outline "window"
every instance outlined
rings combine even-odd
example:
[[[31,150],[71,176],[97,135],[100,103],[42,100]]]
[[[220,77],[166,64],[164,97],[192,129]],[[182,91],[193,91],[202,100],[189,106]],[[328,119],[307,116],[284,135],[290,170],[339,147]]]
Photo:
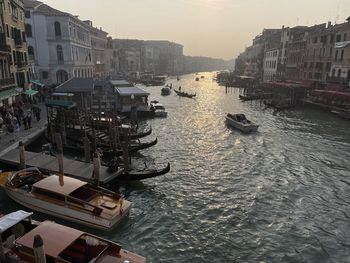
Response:
[[[313,69],[314,65],[314,63],[312,62],[310,62],[310,69]]]
[[[344,50],[341,50],[340,61],[342,61],[344,57]]]
[[[330,43],[334,43],[334,37],[335,37],[333,33],[330,38]]]
[[[313,39],[313,43],[317,43],[318,39],[319,38],[315,37]]]
[[[10,36],[9,27],[7,23],[6,26],[6,33],[8,38],[10,38]]]
[[[25,24],[25,32],[27,36],[28,37],[32,37],[32,26],[29,24]]]
[[[329,52],[329,57],[332,57],[332,53],[333,49],[331,46]]]
[[[338,55],[338,50],[336,50],[335,55],[335,61],[337,61]]]
[[[24,32],[22,32],[22,38],[23,42],[26,42],[26,33]]]
[[[338,72],[337,77],[340,78],[341,76],[341,69],[338,69]]]
[[[336,36],[336,42],[341,42],[341,35],[340,34]]]
[[[31,14],[30,11],[25,11],[25,18],[31,18]]]
[[[332,77],[335,77],[335,69],[333,69],[332,72]]]
[[[61,27],[60,23],[56,21],[54,24],[55,32],[55,36],[61,36]]]
[[[42,71],[42,79],[48,79],[48,72],[46,71]]]
[[[344,33],[343,40],[344,42],[347,41],[347,35],[348,34]]]
[[[28,46],[28,54],[29,56],[34,58],[34,48],[32,46]]]
[[[63,50],[63,49],[61,45],[57,45],[56,49],[57,53],[57,59],[59,62],[63,62],[64,61]]]

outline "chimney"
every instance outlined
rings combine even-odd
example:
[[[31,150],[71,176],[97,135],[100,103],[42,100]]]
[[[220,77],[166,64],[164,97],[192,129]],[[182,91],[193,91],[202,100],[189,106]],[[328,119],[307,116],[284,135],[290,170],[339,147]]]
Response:
[[[345,20],[349,21],[347,22],[350,23],[350,16]]]
[[[331,21],[328,21],[327,28],[330,28],[332,24]]]

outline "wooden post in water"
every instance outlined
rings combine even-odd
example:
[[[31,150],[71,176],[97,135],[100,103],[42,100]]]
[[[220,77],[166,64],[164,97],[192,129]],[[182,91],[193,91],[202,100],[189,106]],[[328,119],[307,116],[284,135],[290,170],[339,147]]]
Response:
[[[84,137],[83,138],[84,151],[85,161],[88,163],[90,163],[91,158],[90,155],[91,151],[90,146],[90,141],[88,137],[86,136]]]
[[[56,137],[57,155],[59,171],[59,175],[61,176],[62,175],[63,177],[64,173],[63,158],[63,146],[62,142],[61,135],[60,133],[56,133]]]
[[[20,160],[19,169],[21,170],[26,168],[25,159],[25,150],[24,145],[22,141],[20,141],[19,144],[19,156]]]
[[[100,179],[100,171],[101,165],[100,158],[99,154],[95,151],[93,157],[93,178],[96,184],[99,185]]]
[[[33,247],[35,260],[35,263],[46,263],[46,256],[45,252],[43,239],[42,239],[40,235],[35,235],[33,243]],[[53,236],[52,238],[54,238]]]
[[[129,126],[125,127],[124,128],[122,124],[122,133],[123,139],[122,144],[123,156],[124,170],[129,171],[129,160],[128,143],[128,139],[129,131],[130,127]]]
[[[5,262],[5,256],[3,244],[2,237],[0,234],[0,262]]]

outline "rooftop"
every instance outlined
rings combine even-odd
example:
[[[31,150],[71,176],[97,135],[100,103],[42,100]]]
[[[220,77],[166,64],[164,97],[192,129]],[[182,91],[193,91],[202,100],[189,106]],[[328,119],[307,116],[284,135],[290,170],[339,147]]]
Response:
[[[63,226],[50,221],[45,221],[35,228],[16,241],[16,244],[32,249],[33,249],[33,240],[36,235],[40,235],[43,240],[44,245],[45,249],[46,255],[50,256],[56,259],[62,251],[63,251],[69,246],[76,240],[84,234],[84,232],[79,231],[75,229]]]
[[[93,78],[73,78],[63,83],[57,87],[55,88],[55,92],[63,93],[66,92],[73,92],[71,93],[78,92],[92,92],[94,88],[94,82]]]
[[[36,188],[38,188],[46,190],[60,194],[65,195],[65,196],[70,194],[79,188],[87,184],[88,183],[73,178],[64,176],[63,181],[63,183],[60,182],[59,177],[60,176],[55,175],[51,175],[32,185]]]
[[[125,80],[110,80],[110,84],[116,87],[132,87],[133,85],[129,82]]]
[[[131,96],[131,95],[138,96],[146,96],[150,95],[149,93],[137,87],[124,87],[122,88],[116,88],[116,92],[122,97]]]

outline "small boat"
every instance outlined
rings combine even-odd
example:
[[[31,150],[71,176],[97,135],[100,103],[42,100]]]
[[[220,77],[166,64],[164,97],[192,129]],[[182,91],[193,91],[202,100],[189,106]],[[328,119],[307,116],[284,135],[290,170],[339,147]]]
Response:
[[[257,131],[259,126],[252,122],[247,119],[244,114],[232,114],[228,113],[226,117],[226,122],[231,126],[245,133],[248,133]]]
[[[183,97],[193,98],[196,97],[196,94],[190,94],[185,92],[177,91],[179,90],[174,90],[177,95]]]
[[[201,78],[202,79],[204,79],[206,77],[202,75]]]
[[[40,249],[48,262],[63,262],[67,263],[84,262],[94,263],[101,262],[123,262],[146,263],[145,258],[132,252],[125,250],[118,244],[109,240],[104,239],[95,235],[49,221],[40,222],[32,219],[32,213],[20,210],[0,217],[1,233],[1,239],[6,242],[1,243],[4,254],[4,262],[43,262],[33,255],[39,256],[34,252],[36,244]],[[43,242],[36,242],[39,240]]]
[[[111,191],[73,178],[62,176],[53,175],[47,176],[42,173],[36,168],[30,168],[19,171],[3,173],[0,174],[0,186],[3,187],[10,198],[24,206],[37,211],[95,228],[106,230],[112,229],[123,219],[128,216],[131,206],[130,202],[122,198],[120,194]]]
[[[150,106],[151,110],[155,111],[154,112],[154,116],[157,117],[167,117],[167,113],[164,106],[160,103],[157,101],[151,101]]]
[[[161,95],[165,96],[170,95],[171,91],[170,87],[163,87],[161,90]]]
[[[116,180],[119,181],[131,181],[142,180],[160,176],[165,174],[169,172],[170,170],[170,163],[168,163],[166,167],[162,169],[151,169],[135,170],[131,170],[127,172],[124,172],[117,177]]]
[[[333,110],[330,112],[338,116],[339,117],[350,120],[350,111],[348,110]]]
[[[195,81],[199,81],[199,78],[197,77],[196,76]]]

